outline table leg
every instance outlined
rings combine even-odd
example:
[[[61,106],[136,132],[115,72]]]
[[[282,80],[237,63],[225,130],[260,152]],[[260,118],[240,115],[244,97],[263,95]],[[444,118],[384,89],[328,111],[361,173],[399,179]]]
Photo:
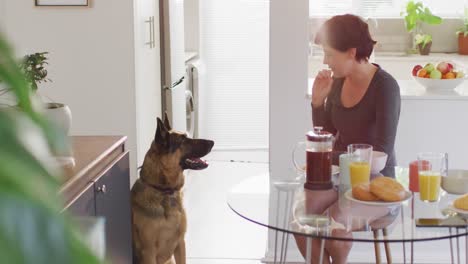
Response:
[[[453,247],[453,243],[452,238],[449,239],[450,243],[450,251],[451,259],[451,263],[454,264],[454,260]],[[450,227],[449,229],[450,237],[452,237],[452,228]]]
[[[379,243],[374,241],[374,245],[375,257],[376,264],[381,264],[380,247]],[[377,240],[378,238],[378,229],[374,230],[373,231],[374,240]]]
[[[277,262],[277,248],[278,234],[278,230],[276,230],[275,233],[275,240],[274,249],[275,247],[274,254],[274,263],[276,264]],[[277,204],[276,208],[279,209],[279,203],[281,195],[281,193],[279,190],[277,200]],[[276,219],[276,223],[278,226],[279,222],[279,212],[277,212]]]
[[[392,258],[390,248],[389,242],[384,242],[385,251],[386,255],[387,262],[388,264],[392,264]],[[383,235],[385,238],[386,239],[388,235],[387,228],[383,228],[382,233],[383,231]]]
[[[410,263],[413,264],[414,262],[414,243],[415,242],[411,241],[410,250],[411,251],[410,254]]]
[[[290,221],[291,216],[290,209],[291,211],[293,197],[293,193],[289,192],[287,192],[287,199],[285,211],[287,216],[286,219],[287,219],[284,227],[285,229],[287,224],[288,226]],[[286,263],[286,257],[288,245],[289,235],[289,233],[286,233],[286,242],[285,242],[283,258],[282,257],[281,263]]]
[[[466,264],[468,264],[468,235],[465,235],[465,260]],[[465,227],[465,233],[468,233],[468,227]]]
[[[403,263],[406,264],[406,246],[405,242],[402,242],[403,252]],[[403,206],[400,206],[400,211],[401,219],[402,223],[404,223],[404,213]],[[405,228],[403,224],[402,228],[402,234],[404,238],[405,236]],[[411,199],[412,200],[412,204],[414,204],[414,194]]]
[[[460,252],[459,239],[459,235],[458,237],[459,232],[458,228],[455,228],[457,236],[456,240],[457,244],[457,263],[459,264],[461,263],[460,256]]]
[[[306,250],[306,264],[312,264],[311,260],[312,256],[312,239],[311,237],[307,237]]]
[[[289,217],[288,216],[288,206],[290,197],[289,192],[286,192],[286,201],[284,205],[284,215],[283,219],[282,228],[286,228],[287,222]],[[283,263],[283,261],[286,250],[284,247],[285,245],[285,241],[288,234],[287,232],[283,232],[282,237],[281,248],[280,263]]]
[[[324,253],[325,239],[321,239],[320,255],[319,260],[319,264],[322,264],[323,262]]]

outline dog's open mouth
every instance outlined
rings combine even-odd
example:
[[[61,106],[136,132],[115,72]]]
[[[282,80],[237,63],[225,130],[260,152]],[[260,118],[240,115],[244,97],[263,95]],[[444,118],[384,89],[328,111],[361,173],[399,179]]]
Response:
[[[199,158],[188,158],[186,159],[185,160],[185,166],[187,169],[198,170],[204,169],[208,167],[208,163],[207,162],[202,160]]]

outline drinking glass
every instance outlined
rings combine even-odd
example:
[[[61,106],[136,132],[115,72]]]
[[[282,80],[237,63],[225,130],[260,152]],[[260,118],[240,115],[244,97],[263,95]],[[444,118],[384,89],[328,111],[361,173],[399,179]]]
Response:
[[[439,200],[440,188],[441,183],[441,179],[447,175],[447,170],[448,160],[447,153],[424,152],[418,154],[419,187],[420,197],[421,200],[427,202],[435,202]]]
[[[372,153],[373,149],[372,145],[366,144],[351,144],[347,146],[348,150],[348,153],[352,155],[352,160],[349,166],[349,174],[350,178],[351,186],[361,183],[368,183],[370,180],[370,166],[372,158]]]

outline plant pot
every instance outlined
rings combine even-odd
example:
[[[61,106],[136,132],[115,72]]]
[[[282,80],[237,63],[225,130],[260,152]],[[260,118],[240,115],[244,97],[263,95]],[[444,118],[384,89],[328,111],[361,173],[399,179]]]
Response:
[[[468,55],[468,36],[465,36],[464,33],[459,33],[458,36],[458,53],[462,55]]]
[[[417,45],[418,47],[418,48],[420,55],[429,55],[431,49],[432,43],[433,42],[428,42],[423,48],[423,44],[421,43]]]
[[[45,109],[44,113],[47,118],[51,121],[56,124],[60,127],[64,129],[65,133],[68,134],[71,126],[72,118],[71,112],[70,108],[66,105],[59,103],[44,103]]]

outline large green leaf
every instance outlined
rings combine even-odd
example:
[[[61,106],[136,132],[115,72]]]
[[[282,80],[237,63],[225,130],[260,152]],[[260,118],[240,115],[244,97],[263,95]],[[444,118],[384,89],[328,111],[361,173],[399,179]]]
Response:
[[[442,21],[442,19],[431,12],[429,8],[425,7],[421,1],[415,2],[411,0],[407,2],[405,12],[402,12],[401,15],[404,15],[405,23],[406,28],[408,32],[412,32],[420,23],[435,24],[440,24]]]
[[[9,194],[0,193],[0,245],[9,245],[9,251],[0,255],[0,263],[12,263],[59,264],[68,263],[87,264],[100,263],[90,252],[87,248],[83,247],[75,234],[71,233],[70,228],[64,218],[56,212],[44,207],[39,203],[25,199],[21,196],[16,196]]]
[[[0,109],[0,259],[0,263],[17,264],[26,264],[33,263],[37,264],[48,263],[94,264],[99,262],[77,236],[66,215],[60,213],[61,205],[58,193],[59,184],[57,172],[51,165],[51,153],[62,153],[68,146],[65,133],[48,122],[38,109],[35,99],[27,80],[13,56],[13,51],[0,34],[0,79],[13,93],[17,99],[18,105],[17,110],[10,110]]]

